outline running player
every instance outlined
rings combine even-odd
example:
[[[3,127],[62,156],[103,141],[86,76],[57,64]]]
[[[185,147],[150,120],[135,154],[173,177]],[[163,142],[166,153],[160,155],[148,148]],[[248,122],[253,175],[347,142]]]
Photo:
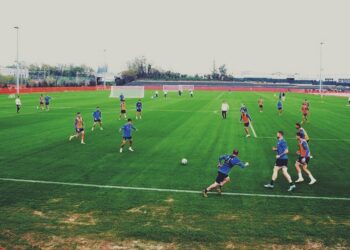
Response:
[[[264,99],[263,101],[262,97],[260,97],[258,101],[259,108],[260,112],[263,112]]]
[[[129,142],[129,151],[135,151],[132,148],[132,129],[136,131],[138,130],[133,126],[132,122],[133,121],[129,118],[127,123],[120,128],[119,131],[120,133],[123,129],[123,137],[122,142],[120,146],[120,153],[124,152],[123,151],[123,148],[127,141]]]
[[[288,191],[293,191],[296,187],[291,178],[288,172],[288,156],[287,154],[289,153],[287,144],[283,137],[284,134],[283,131],[278,131],[277,134],[277,140],[278,138],[277,146],[272,148],[273,151],[276,151],[277,155],[276,156],[276,162],[273,171],[273,173],[271,181],[269,184],[264,185],[265,188],[274,188],[274,183],[278,177],[278,173],[282,168],[282,172],[284,176],[290,185]]]
[[[310,153],[309,146],[306,140],[302,138],[302,135],[299,131],[296,135],[296,136],[298,143],[299,150],[297,152],[298,158],[295,164],[296,169],[298,174],[298,179],[294,182],[299,183],[304,181],[302,174],[301,168],[302,166],[303,171],[309,176],[310,180],[309,185],[315,184],[316,180],[308,168],[308,164],[310,160]]]
[[[227,102],[225,101],[223,101],[221,106],[222,118],[225,119],[227,118],[227,113],[229,109],[229,106]]]
[[[95,128],[97,123],[99,124],[100,128],[100,130],[103,130],[102,123],[102,114],[99,108],[100,107],[96,107],[96,109],[93,113],[93,121],[94,119],[93,125],[91,130],[94,131]]]
[[[21,108],[21,104],[22,106],[21,102],[20,97],[18,94],[15,100],[16,107],[16,111],[18,114]]]
[[[240,111],[240,113],[244,112],[248,114],[248,110],[246,106],[244,105],[246,104],[241,104]]]
[[[45,97],[45,105],[46,111],[49,111],[49,108],[51,97],[47,95]]]
[[[44,97],[42,93],[39,98],[39,106],[42,111],[44,108]]]
[[[81,144],[85,144],[84,139],[85,136],[84,131],[84,122],[80,112],[77,112],[77,113],[74,124],[75,130],[75,134],[70,136],[69,139],[70,142],[73,138],[79,138],[77,137],[81,136]]]
[[[216,178],[215,182],[205,189],[203,191],[203,195],[204,197],[208,197],[208,192],[216,188],[217,191],[220,195],[222,191],[221,189],[228,181],[229,183],[230,179],[229,174],[232,168],[237,165],[243,168],[247,167],[249,164],[248,162],[244,163],[237,157],[239,152],[237,151],[239,150],[234,149],[232,154],[230,155],[226,155],[226,154],[220,157],[218,163],[217,168],[218,166],[218,174]]]
[[[242,123],[242,120],[244,124],[244,128],[246,135],[246,137],[250,137],[249,128],[251,120],[251,118],[248,113],[243,111],[241,114],[240,120]]]
[[[120,111],[121,109],[120,114],[119,120],[121,120],[121,119],[123,115],[125,120],[127,119],[126,112],[126,103],[124,99],[122,102],[121,100],[120,107]]]
[[[283,107],[281,99],[279,99],[277,103],[277,106],[278,114],[281,115],[283,111]]]
[[[302,119],[301,123],[305,123],[304,122],[306,123],[308,121],[309,107],[306,103],[303,103],[301,110],[302,112]]]
[[[296,123],[297,134],[298,133],[300,133],[303,140],[304,138],[308,144],[309,146],[309,141],[310,139],[307,132],[306,131],[303,127],[302,128],[300,123]],[[312,154],[311,156],[311,151],[310,153],[310,158],[313,158]],[[310,149],[309,150],[310,152]]]
[[[140,98],[136,104],[136,119],[142,119],[142,103]]]

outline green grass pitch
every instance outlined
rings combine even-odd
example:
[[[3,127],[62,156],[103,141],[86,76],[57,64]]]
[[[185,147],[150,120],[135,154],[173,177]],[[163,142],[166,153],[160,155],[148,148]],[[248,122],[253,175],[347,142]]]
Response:
[[[14,100],[4,95],[0,96],[0,178],[9,178],[76,183],[200,191],[215,180],[217,158],[224,153],[230,153],[233,148],[239,149],[241,159],[250,163],[247,169],[234,168],[230,175],[232,181],[224,187],[223,192],[324,197],[350,197],[350,110],[344,98],[315,96],[299,94],[288,94],[284,106],[285,110],[282,116],[277,115],[276,105],[277,99],[273,93],[196,91],[194,99],[185,94],[182,98],[171,92],[168,98],[151,99],[152,92],[147,92],[143,101],[144,109],[142,120],[134,120],[134,124],[139,130],[133,134],[135,152],[118,153],[121,137],[117,130],[126,121],[119,121],[119,100],[108,98],[109,93],[105,91],[85,92],[50,93],[53,99],[50,112],[36,110],[40,94],[25,94],[21,96],[23,107],[19,115],[15,113]],[[0,179],[0,247],[15,248],[77,248],[83,246],[96,249],[106,247],[185,249],[194,248],[275,248],[350,247],[350,200],[330,200],[232,196],[219,196],[212,192],[207,199],[199,194],[111,189],[5,181]],[[296,157],[295,122],[301,120],[300,106],[304,98],[309,98],[311,110],[310,122],[304,126],[311,138],[310,145],[314,158],[310,161],[310,169],[318,181],[313,187],[303,182],[292,194],[287,192],[288,185],[280,173],[274,190],[264,190],[263,185],[270,181],[275,154],[270,150],[276,143],[276,130],[284,130],[290,150],[289,171],[294,181],[297,177],[294,165]],[[239,121],[239,105],[244,102],[250,111],[258,138],[245,138],[242,125]],[[79,140],[67,141],[71,134],[76,111],[81,111],[85,121],[86,145],[81,145]],[[103,115],[104,129],[91,132],[92,114],[96,106],[100,106]],[[223,100],[227,100],[231,108],[227,120],[222,120],[219,109]],[[135,99],[128,99],[127,104],[129,117],[134,118]],[[257,100],[261,95],[265,101],[265,111],[259,114]],[[180,164],[181,158],[187,158],[189,162],[185,167]]]

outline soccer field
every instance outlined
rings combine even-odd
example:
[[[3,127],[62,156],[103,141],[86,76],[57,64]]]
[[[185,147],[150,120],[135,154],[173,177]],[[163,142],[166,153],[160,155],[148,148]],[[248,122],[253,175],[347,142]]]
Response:
[[[119,119],[119,100],[108,98],[109,91],[85,92],[49,93],[53,99],[50,112],[37,110],[40,94],[25,94],[21,96],[23,106],[20,114],[16,114],[14,100],[5,95],[0,96],[0,247],[15,248],[76,248],[83,247],[95,249],[119,247],[144,249],[235,248],[323,248],[350,247],[350,120],[350,110],[344,98],[317,96],[287,93],[283,115],[278,116],[276,107],[277,99],[274,93],[197,91],[192,99],[186,93],[181,97],[171,92],[168,98],[151,99],[152,92],[147,92],[143,102],[143,120],[135,120],[135,99],[127,99],[128,114],[138,131],[133,133],[135,151],[119,153],[121,134],[117,131],[126,121]],[[276,145],[276,132],[283,129],[289,148],[289,172],[294,180],[298,179],[294,165],[297,150],[295,123],[301,120],[300,106],[305,97],[310,101],[310,122],[304,125],[311,139],[310,146],[313,157],[308,166],[317,180],[313,186],[308,186],[308,178],[291,193],[287,191],[289,185],[280,173],[273,190],[267,190],[262,186],[270,181],[275,158],[271,148]],[[229,195],[217,195],[214,191],[205,199],[199,192],[215,180],[217,159],[223,153],[231,153],[233,148],[237,148],[241,159],[249,162],[250,166],[244,169],[235,166],[230,174],[231,180],[222,190]],[[240,118],[239,108],[241,103],[245,103],[252,117],[257,137],[246,138]],[[67,141],[72,132],[75,115],[79,110],[85,121],[85,145],[81,145],[79,140]],[[104,130],[91,131],[92,113],[97,105],[102,110]],[[227,120],[221,119],[220,106],[224,99],[231,105]],[[266,101],[263,114],[258,111],[257,99],[261,96]],[[188,158],[188,165],[180,165],[181,158]],[[49,183],[37,183],[28,181],[45,181]]]

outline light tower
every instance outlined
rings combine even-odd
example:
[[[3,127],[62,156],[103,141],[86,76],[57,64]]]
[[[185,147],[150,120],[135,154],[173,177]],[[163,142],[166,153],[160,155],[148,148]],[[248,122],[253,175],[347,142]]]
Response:
[[[323,48],[324,42],[321,42],[320,45],[320,71],[319,86],[319,90],[321,97],[322,95],[322,81],[323,73],[322,75],[323,71],[323,60],[322,62],[323,58],[322,59],[323,55]]]
[[[16,53],[16,90],[18,96],[19,93],[19,27],[17,26],[13,27],[16,29],[17,36]]]

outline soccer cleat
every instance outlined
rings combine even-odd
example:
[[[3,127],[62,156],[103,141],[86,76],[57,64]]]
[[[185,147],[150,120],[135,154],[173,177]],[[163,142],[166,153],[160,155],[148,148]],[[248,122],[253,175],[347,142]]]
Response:
[[[296,183],[300,183],[304,181],[304,179],[303,178],[299,178],[294,182]]]
[[[250,137],[250,134],[247,134],[246,137]]]
[[[205,189],[202,191],[203,197],[207,198],[208,197],[207,190]]]
[[[101,126],[100,128],[101,132],[103,129]]]
[[[69,139],[70,142],[74,137],[75,136],[70,136]]]
[[[136,117],[136,121],[138,119],[137,115]]]
[[[316,181],[317,180],[313,178],[310,182],[309,185],[313,185]]]
[[[94,131],[94,128],[92,127],[91,131]]]
[[[120,153],[124,152],[123,151],[122,147],[121,149],[120,147]]]
[[[129,151],[133,152],[134,150],[130,147],[129,146]]]
[[[263,186],[266,188],[271,188],[271,189],[275,187],[273,186],[275,185],[267,184]]]
[[[291,185],[288,190],[289,192],[294,190],[296,187],[295,185]]]
[[[81,141],[81,144],[85,144],[85,142],[83,141]]]

